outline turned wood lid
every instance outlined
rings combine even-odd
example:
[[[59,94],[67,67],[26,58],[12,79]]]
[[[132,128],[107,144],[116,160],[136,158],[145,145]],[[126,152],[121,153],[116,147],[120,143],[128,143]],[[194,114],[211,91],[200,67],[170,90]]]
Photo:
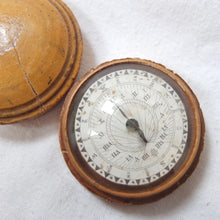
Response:
[[[1,0],[0,5],[0,124],[6,124],[16,122],[37,116],[46,112],[59,102],[69,89],[73,83],[79,69],[82,52],[82,41],[79,27],[75,18],[70,10],[64,3],[59,0]]]

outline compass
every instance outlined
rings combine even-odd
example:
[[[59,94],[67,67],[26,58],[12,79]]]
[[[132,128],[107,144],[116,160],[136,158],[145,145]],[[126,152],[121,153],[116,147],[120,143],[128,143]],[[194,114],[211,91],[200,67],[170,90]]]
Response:
[[[203,147],[204,131],[204,119],[197,98],[187,84],[176,74],[159,64],[146,60],[127,58],[105,63],[92,70],[73,86],[66,99],[60,119],[60,142],[63,155],[70,170],[80,183],[94,193],[108,200],[116,202],[138,204],[151,202],[160,199],[170,193],[186,180],[193,171],[197,164]]]

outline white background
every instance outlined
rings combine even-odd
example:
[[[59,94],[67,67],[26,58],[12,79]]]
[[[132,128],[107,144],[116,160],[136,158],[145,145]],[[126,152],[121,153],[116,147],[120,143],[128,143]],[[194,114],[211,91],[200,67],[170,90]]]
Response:
[[[163,64],[177,73],[189,84],[198,97],[204,114],[206,124],[205,147],[199,165],[188,181],[169,196],[153,204],[134,206],[119,205],[106,202],[87,191],[71,174],[65,163],[60,150],[58,137],[59,115],[63,103],[61,103],[51,111],[45,115],[36,119],[6,126],[0,126],[0,220],[27,219],[65,219],[92,219],[101,220],[110,219],[114,220],[149,219],[220,219],[220,111],[220,0],[194,0],[190,1],[184,0],[141,0],[137,1],[131,0],[65,0],[66,4],[71,8],[79,22],[83,36],[84,44],[84,53],[79,78],[91,68],[103,62],[117,58],[138,57],[152,60]]]

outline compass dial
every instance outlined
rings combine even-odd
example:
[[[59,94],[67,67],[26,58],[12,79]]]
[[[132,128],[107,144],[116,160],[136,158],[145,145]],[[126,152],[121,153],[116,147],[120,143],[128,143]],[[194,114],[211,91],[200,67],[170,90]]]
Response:
[[[181,157],[186,145],[188,132],[188,120],[185,108],[180,98],[173,88],[161,78],[143,70],[129,69],[124,69],[109,73],[94,82],[86,91],[82,97],[76,112],[74,131],[75,139],[79,148],[81,155],[96,172],[109,180],[119,184],[136,185],[144,184],[153,182],[167,173],[174,167]],[[126,124],[131,119],[137,122],[141,131],[146,140],[144,141],[137,130],[129,128]]]
[[[111,194],[124,193],[125,197],[133,193],[135,198],[140,193],[154,194],[152,189],[156,189],[168,184],[167,191],[172,187],[171,182],[177,177],[177,185],[187,172],[181,173],[188,160],[192,163],[187,165],[189,169],[194,160],[189,157],[196,157],[202,145],[201,135],[203,128],[195,132],[194,128],[196,123],[201,125],[203,119],[199,109],[197,113],[192,109],[191,98],[186,95],[187,91],[194,97],[190,90],[182,80],[169,71],[163,72],[160,66],[149,61],[136,62],[132,59],[127,62],[113,61],[113,65],[105,64],[86,76],[73,88],[73,92],[69,94],[68,111],[66,111],[66,124],[67,130],[63,131],[61,126],[61,143],[65,159],[72,171],[80,180],[88,178],[90,183],[84,183],[88,188],[97,193],[91,186],[92,182],[100,187],[107,187],[106,192],[112,190]],[[66,131],[68,141],[67,145],[62,137]],[[73,160],[69,158],[69,154],[73,156]],[[200,137],[196,143],[196,136]],[[69,161],[73,162],[71,166]]]

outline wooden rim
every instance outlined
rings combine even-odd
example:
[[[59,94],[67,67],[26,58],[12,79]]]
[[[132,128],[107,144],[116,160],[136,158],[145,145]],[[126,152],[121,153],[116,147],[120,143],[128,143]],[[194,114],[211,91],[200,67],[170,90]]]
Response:
[[[141,204],[155,201],[165,196],[170,193],[186,180],[192,173],[198,163],[200,154],[203,148],[205,126],[203,116],[197,98],[185,81],[172,71],[167,69],[163,65],[147,60],[135,58],[126,58],[104,63],[88,72],[80,81],[76,83],[70,91],[65,101],[60,118],[60,142],[62,153],[67,164],[73,175],[87,188],[94,193],[108,200],[123,203]],[[158,187],[152,188],[151,190],[143,192],[125,192],[115,191],[110,188],[100,184],[91,177],[82,168],[77,162],[76,159],[72,153],[69,141],[67,130],[68,118],[70,106],[78,90],[87,80],[98,72],[113,65],[121,64],[123,63],[136,63],[155,68],[166,74],[176,82],[181,88],[189,101],[191,105],[191,112],[193,115],[193,127],[195,135],[184,163],[183,163],[178,171],[170,178]]]

